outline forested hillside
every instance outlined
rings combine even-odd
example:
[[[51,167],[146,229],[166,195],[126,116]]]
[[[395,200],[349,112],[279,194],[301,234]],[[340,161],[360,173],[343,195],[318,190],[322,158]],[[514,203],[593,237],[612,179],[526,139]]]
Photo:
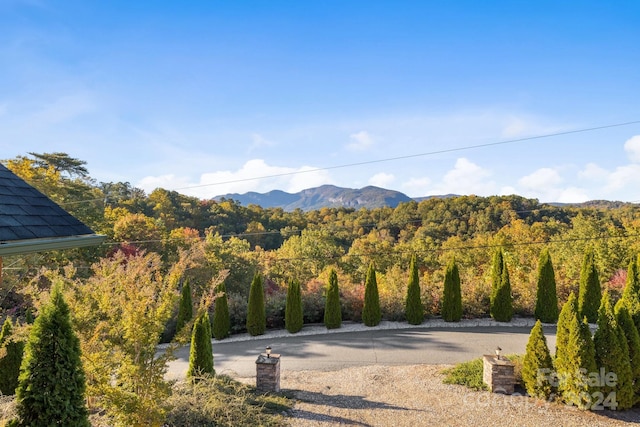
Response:
[[[537,264],[540,252],[548,247],[556,274],[559,302],[564,302],[570,291],[577,291],[583,255],[587,248],[593,249],[602,285],[611,289],[615,297],[624,285],[628,263],[640,253],[640,210],[637,205],[602,202],[580,207],[547,205],[514,195],[487,197],[465,196],[400,203],[396,208],[383,207],[374,209],[323,208],[306,212],[299,209],[288,212],[279,208],[264,208],[256,205],[242,206],[234,200],[202,200],[159,188],[148,194],[128,183],[97,183],[91,177],[84,162],[62,153],[29,155],[2,161],[6,166],[95,230],[108,236],[108,243],[97,248],[40,254],[4,259],[4,278],[0,292],[0,307],[6,312],[23,313],[36,303],[37,290],[47,286],[46,274],[73,264],[74,270],[66,269],[66,276],[82,281],[102,273],[93,264],[111,259],[118,250],[129,256],[158,254],[161,264],[159,272],[165,274],[182,265],[176,286],[188,280],[198,298],[221,272],[227,272],[226,285],[234,330],[243,329],[249,287],[256,272],[265,278],[268,326],[283,326],[286,285],[290,279],[302,283],[305,322],[322,321],[324,293],[331,267],[337,270],[345,319],[360,320],[366,270],[372,261],[376,266],[383,319],[402,319],[410,258],[415,254],[420,276],[422,300],[428,315],[439,315],[444,271],[447,261],[454,257],[460,270],[464,316],[486,316],[489,312],[491,258],[496,248],[502,248],[509,269],[515,315],[531,315],[534,311]]]

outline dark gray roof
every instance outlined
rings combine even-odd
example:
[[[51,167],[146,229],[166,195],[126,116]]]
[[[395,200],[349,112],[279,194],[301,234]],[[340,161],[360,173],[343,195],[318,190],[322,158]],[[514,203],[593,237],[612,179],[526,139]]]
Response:
[[[45,239],[68,238],[74,236],[96,235],[90,228],[71,215],[43,194],[17,176],[7,168],[0,164],[0,245],[10,242],[37,239]]]

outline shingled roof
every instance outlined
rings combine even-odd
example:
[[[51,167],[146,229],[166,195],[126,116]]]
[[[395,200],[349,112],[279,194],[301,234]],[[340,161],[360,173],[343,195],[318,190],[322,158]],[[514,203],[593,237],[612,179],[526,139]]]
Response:
[[[63,209],[43,194],[17,176],[7,168],[0,164],[0,256],[93,245],[99,244],[104,240],[105,236],[96,235],[91,229]]]

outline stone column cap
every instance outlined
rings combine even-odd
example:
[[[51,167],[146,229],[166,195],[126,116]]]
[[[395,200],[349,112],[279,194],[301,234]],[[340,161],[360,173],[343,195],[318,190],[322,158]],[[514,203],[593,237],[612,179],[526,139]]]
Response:
[[[256,364],[275,364],[279,363],[280,358],[280,354],[271,354],[268,358],[266,354],[260,354],[256,360]]]

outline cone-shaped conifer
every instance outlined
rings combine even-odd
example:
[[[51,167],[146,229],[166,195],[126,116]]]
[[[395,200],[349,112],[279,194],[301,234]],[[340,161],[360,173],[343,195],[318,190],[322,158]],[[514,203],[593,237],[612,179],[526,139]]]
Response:
[[[42,309],[34,323],[26,345],[17,391],[17,410],[20,420],[20,425],[29,426],[47,426],[54,425],[77,426],[90,426],[85,399],[85,376],[81,364],[81,356],[80,343],[72,328],[69,308],[64,299],[59,285],[54,285],[50,300]]]
[[[600,305],[602,293],[598,271],[595,262],[594,253],[592,249],[588,249],[585,254],[580,276],[580,282],[578,300],[578,307],[581,318],[586,316],[588,323],[596,323],[598,316],[598,312]]]
[[[640,331],[640,273],[638,267],[638,260],[632,259],[629,264],[627,271],[627,275],[625,288],[623,292],[622,299],[627,307],[637,329]]]
[[[622,330],[626,339],[628,347],[630,364],[631,364],[634,393],[636,397],[636,403],[640,398],[640,335],[630,315],[626,306],[622,300],[619,300],[615,307],[616,320],[619,326]]]
[[[362,316],[363,323],[367,326],[375,326],[379,324],[381,320],[381,312],[375,267],[373,261],[369,266],[366,277],[364,302]]]
[[[492,261],[491,276],[490,310],[494,305],[494,299],[497,294],[497,291],[500,286],[502,279],[502,270],[505,264],[504,261],[504,256],[502,248],[498,248],[494,253]]]
[[[554,323],[558,321],[558,303],[555,276],[554,270],[548,249],[545,248],[541,253],[538,265],[537,290],[536,295],[536,303],[534,312],[535,318],[545,323]]]
[[[526,353],[524,357],[522,369],[522,378],[528,394],[546,400],[551,396],[554,391],[553,382],[553,363],[544,333],[541,322],[538,320],[532,329],[529,338],[526,348]]]
[[[414,325],[418,325],[422,323],[424,319],[424,309],[422,304],[416,255],[413,255],[411,261],[409,271],[409,279],[405,304],[405,315],[408,323]]]
[[[291,333],[299,332],[303,326],[303,317],[302,300],[300,284],[297,280],[290,281],[287,289],[285,313],[285,328]]]
[[[216,290],[217,296],[214,303],[213,324],[212,330],[213,336],[216,340],[220,340],[229,337],[231,325],[227,294],[225,282],[221,281],[218,285]]]
[[[192,319],[193,313],[193,308],[191,290],[190,286],[189,281],[185,281],[182,288],[176,326],[176,331],[180,331],[184,326],[187,323]]]
[[[327,329],[335,329],[341,327],[342,319],[341,307],[339,290],[337,273],[333,268],[329,275],[329,281],[326,296],[324,319],[324,323]]]
[[[215,374],[211,337],[212,335],[209,315],[207,310],[204,310],[197,318],[193,326],[190,351],[189,364],[187,372],[187,377],[196,379],[203,376]]]
[[[503,261],[501,280],[500,285],[495,289],[495,293],[492,299],[494,304],[491,307],[491,315],[496,321],[505,322],[511,321],[513,314],[512,298],[510,280],[508,269],[505,261]]]
[[[255,336],[264,334],[266,330],[266,313],[262,278],[257,272],[253,278],[250,290],[248,305],[246,325],[247,330],[250,335]]]
[[[450,322],[457,322],[461,320],[462,316],[462,308],[461,291],[459,271],[455,259],[452,258],[448,264],[445,273],[443,295],[441,312],[443,320]]]
[[[0,358],[0,394],[9,395],[13,395],[18,385],[18,379],[23,356],[24,344],[22,341],[17,341],[16,337],[12,336],[13,328],[13,324],[10,318],[7,317],[0,332],[0,348],[4,348],[5,352],[4,356]]]

